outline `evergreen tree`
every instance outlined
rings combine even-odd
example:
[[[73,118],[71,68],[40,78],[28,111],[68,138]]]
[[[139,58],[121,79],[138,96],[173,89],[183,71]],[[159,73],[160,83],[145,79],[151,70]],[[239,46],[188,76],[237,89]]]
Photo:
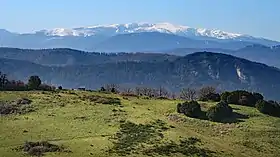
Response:
[[[38,89],[41,84],[42,83],[40,78],[38,77],[40,76],[30,76],[30,77],[28,81],[28,85],[29,89]]]

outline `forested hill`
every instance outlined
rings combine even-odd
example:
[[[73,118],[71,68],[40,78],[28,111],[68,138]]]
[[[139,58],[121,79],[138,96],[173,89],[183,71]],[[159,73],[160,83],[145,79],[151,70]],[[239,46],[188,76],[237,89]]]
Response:
[[[138,61],[153,62],[160,62],[166,60],[170,60],[172,61],[178,58],[177,56],[173,55],[164,54],[148,53],[106,53],[88,52],[71,49],[64,48],[52,49],[40,49],[36,50],[30,49],[6,48],[0,48],[0,58],[14,59],[28,61],[43,65],[52,66],[57,66],[78,65],[82,65],[97,64],[114,62],[127,61],[133,61],[140,62]]]
[[[171,55],[164,59],[162,54],[160,57],[154,57],[157,55],[151,55],[158,61],[153,61],[146,56],[147,59],[138,59],[140,60],[129,59],[128,54],[122,56],[122,59],[109,62],[84,64],[85,65],[77,64],[60,67],[54,66],[46,66],[30,62],[11,59],[0,59],[0,71],[15,79],[26,80],[31,75],[39,75],[44,82],[56,85],[61,85],[67,88],[76,88],[82,86],[89,88],[98,88],[105,84],[112,83],[131,87],[140,86],[146,86],[155,87],[164,86],[172,91],[179,91],[184,87],[200,87],[204,85],[213,85],[222,90],[245,89],[251,91],[256,91],[262,93],[269,98],[280,99],[277,91],[280,91],[280,70],[263,64],[253,62],[232,56],[218,53],[204,52],[200,52],[181,57],[172,58]],[[101,56],[106,59],[112,57],[111,55],[106,56],[102,54]]]

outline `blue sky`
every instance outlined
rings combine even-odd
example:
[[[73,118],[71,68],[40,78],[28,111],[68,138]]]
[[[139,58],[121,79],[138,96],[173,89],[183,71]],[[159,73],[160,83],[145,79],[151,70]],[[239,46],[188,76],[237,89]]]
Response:
[[[216,28],[226,31],[253,35],[272,39],[280,41],[280,0],[0,0],[0,28],[6,29],[11,31],[20,32],[27,32],[37,30],[54,28],[59,27],[67,27],[67,28],[100,24],[126,23],[137,22],[149,22],[153,23],[160,22],[167,22],[195,27],[210,28]]]

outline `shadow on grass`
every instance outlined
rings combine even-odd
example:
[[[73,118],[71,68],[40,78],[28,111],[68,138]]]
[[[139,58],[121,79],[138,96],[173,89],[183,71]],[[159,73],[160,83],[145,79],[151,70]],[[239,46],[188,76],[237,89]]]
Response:
[[[222,123],[236,123],[245,122],[244,119],[249,119],[249,116],[248,115],[240,114],[242,113],[233,112],[231,117],[224,119],[220,121],[217,122]],[[209,120],[207,116],[205,111],[202,111],[202,113],[200,117],[195,117],[198,119],[205,120]]]
[[[225,119],[219,122],[224,123],[235,123],[246,122],[243,120],[248,119],[249,119],[249,116],[248,115],[240,114],[242,113],[233,112],[232,116],[229,118]]]
[[[280,115],[277,115],[269,113],[262,113],[264,114],[272,117],[279,118],[280,118]]]

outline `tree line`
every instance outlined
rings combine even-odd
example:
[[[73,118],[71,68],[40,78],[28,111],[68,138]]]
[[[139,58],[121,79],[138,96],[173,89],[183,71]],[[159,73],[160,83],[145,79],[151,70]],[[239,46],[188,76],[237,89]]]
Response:
[[[177,112],[182,113],[188,116],[193,117],[206,117],[210,120],[215,121],[220,121],[233,115],[232,109],[229,104],[241,105],[250,107],[254,107],[262,113],[273,116],[280,117],[280,103],[272,100],[265,100],[263,95],[261,93],[245,91],[245,90],[226,91],[219,93],[215,87],[211,86],[205,86],[199,89],[189,88],[183,88],[179,94],[174,93],[170,92],[162,86],[158,88],[140,87],[136,87],[135,89],[129,88],[122,88],[114,84],[109,84],[102,87],[100,91],[105,92],[119,93],[125,96],[144,96],[152,98],[171,99],[180,99],[186,101],[177,105]],[[199,101],[203,102],[217,102],[217,104],[211,107],[206,113],[201,115],[201,111]]]
[[[177,109],[179,113],[187,113],[186,115],[190,115],[188,112],[188,107],[192,112],[194,103],[194,108],[199,109],[197,101],[205,101],[220,102],[214,107],[210,110],[208,115],[215,116],[211,113],[219,111],[221,112],[218,114],[228,111],[229,106],[224,104],[233,104],[254,107],[262,113],[274,116],[280,117],[280,105],[278,102],[271,100],[264,100],[264,96],[262,94],[254,92],[249,92],[244,90],[228,91],[218,93],[215,87],[210,86],[206,86],[199,89],[187,88],[182,89],[179,95],[173,92],[168,91],[167,89],[162,86],[158,88],[142,87],[137,87],[134,89],[121,87],[115,84],[108,84],[101,87],[99,91],[102,92],[118,93],[124,96],[145,96],[150,98],[171,99],[177,99],[177,98],[187,101],[183,104],[183,108],[180,103]],[[52,91],[56,89],[56,87],[45,84],[43,84],[39,76],[34,75],[29,77],[27,84],[22,81],[18,80],[9,80],[6,74],[0,73],[0,90],[14,91],[37,90],[43,90]],[[63,89],[59,85],[58,89]],[[221,110],[226,108],[226,111]],[[225,115],[230,115],[229,113]]]
[[[220,99],[220,95],[216,93],[216,88],[211,86],[205,86],[199,89],[189,88],[184,88],[179,92],[181,93],[176,93],[168,90],[168,89],[163,86],[159,86],[158,88],[154,88],[142,86],[134,87],[136,88],[123,87],[119,86],[116,84],[107,84],[103,86],[102,86],[99,91],[103,92],[120,93],[121,95],[134,96],[146,96],[152,98],[160,98],[173,99],[192,100],[199,100],[203,101],[210,100],[219,101]]]
[[[192,89],[183,90],[183,94],[187,99],[192,101],[187,101],[183,103],[179,103],[177,106],[177,112],[182,113],[189,117],[198,118],[208,119],[212,121],[216,121],[220,122],[231,119],[234,116],[232,107],[228,105],[230,104],[241,105],[255,108],[262,113],[266,114],[271,116],[280,117],[280,103],[272,100],[265,100],[263,95],[259,93],[253,92],[249,92],[244,90],[226,91],[221,93],[217,93],[213,87],[204,87],[199,90],[199,95],[198,99],[194,99],[196,91]],[[206,113],[202,112],[199,102],[194,100],[204,101],[208,101],[217,102],[217,104],[209,108]]]
[[[43,84],[39,76],[33,75],[35,76],[30,76],[27,83],[22,82],[24,81],[16,80],[12,80],[8,79],[7,75],[1,72],[0,73],[0,90],[3,91],[18,91],[35,90],[49,90],[47,91],[55,90],[56,88],[56,87],[45,84]]]

